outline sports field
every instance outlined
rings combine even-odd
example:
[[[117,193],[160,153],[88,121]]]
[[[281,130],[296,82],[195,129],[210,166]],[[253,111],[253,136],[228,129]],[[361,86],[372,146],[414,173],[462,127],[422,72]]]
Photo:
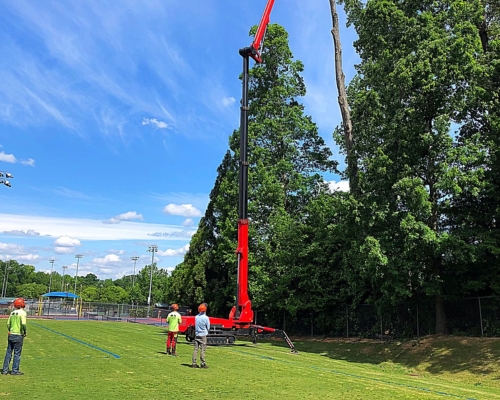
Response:
[[[421,342],[391,343],[372,343],[360,341],[294,341],[300,354],[292,355],[282,341],[253,344],[242,341],[233,346],[207,348],[207,370],[190,369],[192,346],[181,338],[178,348],[179,358],[165,355],[165,330],[161,327],[121,322],[30,320],[21,365],[24,376],[0,376],[0,398],[35,399],[280,399],[500,399],[500,341],[492,339],[426,339]]]

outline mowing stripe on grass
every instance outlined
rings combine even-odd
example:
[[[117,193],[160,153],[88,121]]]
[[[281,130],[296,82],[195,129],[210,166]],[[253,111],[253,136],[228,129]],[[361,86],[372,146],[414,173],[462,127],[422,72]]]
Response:
[[[416,390],[438,395],[460,399],[471,400],[476,400],[478,399],[453,394],[441,391],[434,390],[422,387],[413,386],[400,383],[383,380],[384,379],[374,378],[338,371],[332,369],[321,367],[311,366],[303,364],[280,359],[268,356],[259,355],[252,353],[239,350],[235,350],[231,349],[231,351],[248,355],[258,358],[294,365],[304,368],[308,368],[320,371],[327,372],[338,375],[346,376],[352,378],[365,380],[372,381],[394,386],[403,387],[409,389]]]
[[[54,330],[34,322],[30,322],[31,325],[34,325],[42,328],[53,333],[57,334],[74,341],[94,349],[105,353],[110,355],[115,358],[119,359],[122,358],[118,355],[107,350],[100,348],[89,343],[84,342],[80,340],[65,334]]]

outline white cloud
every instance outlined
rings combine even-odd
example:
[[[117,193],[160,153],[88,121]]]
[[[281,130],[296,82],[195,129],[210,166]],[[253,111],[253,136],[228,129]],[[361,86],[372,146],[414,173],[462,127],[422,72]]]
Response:
[[[40,256],[37,254],[28,254],[24,255],[16,256],[16,260],[19,261],[34,261],[40,259]]]
[[[228,107],[226,106],[230,106],[235,103],[236,99],[234,97],[230,96],[231,97],[223,97],[222,102],[223,106]]]
[[[192,219],[191,218],[187,218],[187,219],[183,221],[182,225],[186,227],[190,227],[194,225],[194,223]]]
[[[168,204],[168,205],[164,207],[164,212],[169,215],[175,215],[187,217],[198,217],[202,215],[200,211],[195,207],[191,204]]]
[[[156,127],[158,129],[166,129],[168,126],[168,124],[155,118],[145,118],[144,116],[142,123],[142,125],[152,125]]]
[[[187,244],[181,248],[175,249],[168,249],[165,251],[158,251],[158,255],[161,256],[174,257],[178,257],[184,255],[189,249],[189,244]]]
[[[40,233],[35,231],[31,229],[28,230],[24,231],[19,230],[5,231],[2,232],[2,235],[3,234],[11,236],[25,236],[29,237],[40,236]]]
[[[21,160],[20,163],[27,166],[31,166],[34,167],[35,165],[35,160],[31,158],[27,159],[29,160]]]
[[[126,253],[125,250],[118,250],[113,249],[109,250],[109,253],[114,254],[124,255]]]
[[[197,193],[175,192],[168,193],[152,193],[152,196],[166,203],[183,204],[191,204],[195,207],[201,210],[205,210],[209,201],[209,195],[206,193]]]
[[[0,243],[0,253],[1,251],[0,259],[5,260],[15,259],[16,261],[23,262],[31,262],[36,261],[41,259],[40,255],[31,253],[27,251],[24,247],[16,244],[4,243]]]
[[[55,253],[60,254],[70,254],[74,252],[74,248],[70,247],[55,247],[54,250]]]
[[[16,163],[17,161],[16,157],[12,154],[7,154],[3,151],[1,152],[0,153],[0,161],[2,161],[10,163]]]
[[[182,226],[133,222],[125,221],[119,224],[102,224],[102,220],[92,219],[70,218],[62,218],[38,216],[34,215],[10,214],[0,214],[0,220],[5,231],[10,231],[14,230],[25,231],[31,229],[40,233],[41,236],[48,236],[54,238],[64,237],[77,238],[80,240],[151,240],[152,232],[162,232],[156,236],[160,239],[167,240],[176,240],[189,238],[194,232],[183,230]],[[67,247],[67,245],[53,244],[59,247]]]
[[[114,254],[109,254],[104,257],[99,258],[95,258],[91,261],[95,264],[102,265],[108,265],[112,263],[118,263],[122,261],[120,257],[118,255]]]
[[[149,233],[148,236],[158,237],[171,238],[191,238],[191,236],[193,236],[196,231],[197,230],[181,230],[183,231],[165,232],[161,232]]]
[[[0,154],[0,161],[11,163],[21,163],[21,164],[34,167],[35,161],[34,159],[30,158],[27,160],[19,160],[12,154],[7,154],[3,151],[1,151]]]
[[[71,247],[80,246],[81,244],[80,240],[66,236],[60,236],[59,238],[54,241],[54,245],[58,247]]]
[[[0,243],[0,251],[4,253],[9,253],[18,254],[23,252],[23,247],[15,244],[7,243]]]
[[[139,220],[143,220],[143,216],[134,211],[128,211],[130,212],[123,213],[114,217],[110,218],[109,220],[103,221],[101,221],[105,224],[118,224],[122,222],[122,221]]]
[[[113,269],[109,268],[99,268],[98,271],[103,273],[104,274],[111,274],[113,271]]]
[[[347,181],[338,181],[340,182],[333,181],[329,181],[331,182],[327,182],[329,186],[329,188],[331,192],[340,191],[345,192],[349,192],[349,182]]]

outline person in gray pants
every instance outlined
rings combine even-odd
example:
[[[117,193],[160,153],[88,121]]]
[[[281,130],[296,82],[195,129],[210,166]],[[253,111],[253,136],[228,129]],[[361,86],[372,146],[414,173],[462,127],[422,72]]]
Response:
[[[26,337],[26,321],[25,302],[23,298],[18,298],[12,303],[15,308],[11,313],[7,322],[8,334],[8,344],[1,374],[6,376],[9,372],[9,366],[13,354],[13,361],[11,375],[24,375],[24,373],[19,371],[24,338]]]
[[[195,318],[195,331],[194,350],[192,358],[192,368],[208,368],[205,359],[205,355],[207,344],[207,337],[210,327],[210,321],[206,313],[207,307],[206,303],[201,303],[198,308],[199,314]],[[200,360],[201,364],[199,367],[197,364],[198,352],[200,349]]]

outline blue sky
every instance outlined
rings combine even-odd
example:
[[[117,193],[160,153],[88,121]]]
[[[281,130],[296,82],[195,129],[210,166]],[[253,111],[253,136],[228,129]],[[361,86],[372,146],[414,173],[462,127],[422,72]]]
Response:
[[[204,213],[219,165],[228,146],[228,136],[238,127],[242,61],[237,49],[250,45],[252,38],[247,35],[251,26],[259,23],[267,0],[180,1],[176,0],[122,0],[27,1],[0,1],[0,171],[10,171],[12,187],[0,186],[0,260],[12,259],[35,266],[36,270],[49,272],[54,257],[54,271],[62,273],[62,266],[68,266],[67,274],[74,275],[76,271],[76,254],[84,254],[79,264],[79,276],[94,273],[101,279],[116,279],[133,272],[131,256],[139,256],[137,271],[152,261],[147,245],[158,245],[155,260],[160,268],[171,270],[181,261],[200,218]],[[270,22],[282,24],[290,34],[290,46],[295,57],[305,63],[304,76],[308,92],[302,101],[338,161],[343,162],[331,134],[341,120],[335,84],[329,2],[325,0],[276,0]],[[352,46],[356,34],[345,26],[345,19],[339,7],[346,79],[352,78],[357,57]],[[340,179],[333,175],[324,178],[333,184]]]

